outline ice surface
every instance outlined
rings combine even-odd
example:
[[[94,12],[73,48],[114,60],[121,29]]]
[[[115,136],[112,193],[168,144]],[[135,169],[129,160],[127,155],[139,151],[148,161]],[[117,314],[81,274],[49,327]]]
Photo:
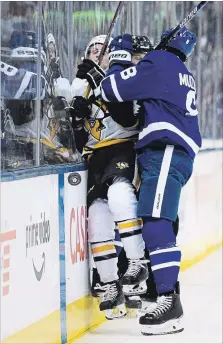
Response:
[[[222,250],[218,250],[210,255],[204,260],[182,273],[180,277],[181,283],[181,288],[182,302],[184,309],[184,318],[185,330],[180,333],[162,336],[143,336],[140,331],[137,319],[126,319],[107,321],[96,329],[74,342],[88,344],[97,343],[109,344],[118,343],[179,343],[177,344],[185,343],[189,344],[202,343],[223,343],[222,334],[222,260]]]

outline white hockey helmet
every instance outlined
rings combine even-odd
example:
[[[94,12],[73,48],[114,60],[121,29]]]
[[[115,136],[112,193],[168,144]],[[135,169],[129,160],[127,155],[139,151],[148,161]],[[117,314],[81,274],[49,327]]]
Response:
[[[56,47],[56,42],[54,37],[52,33],[49,33],[46,38],[46,45],[50,43],[53,43]]]
[[[48,46],[50,43],[54,44],[55,48],[55,54],[57,59],[58,55],[58,52],[56,42],[53,34],[51,33],[49,33],[46,38],[45,43],[47,51],[48,51]]]
[[[106,35],[98,35],[100,36],[95,36],[88,44],[85,51],[84,56],[84,58],[87,58],[88,53],[91,46],[97,44],[104,44],[106,37]],[[108,46],[111,42],[113,38],[110,38],[108,44]]]

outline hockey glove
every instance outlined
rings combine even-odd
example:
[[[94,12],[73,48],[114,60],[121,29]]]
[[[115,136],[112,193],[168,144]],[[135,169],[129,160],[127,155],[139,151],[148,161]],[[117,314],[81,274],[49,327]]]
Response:
[[[71,114],[72,118],[75,117],[82,118],[82,119],[90,117],[92,109],[92,103],[91,99],[85,99],[85,98],[81,96],[77,96],[73,98],[71,102]]]
[[[113,39],[109,46],[110,53],[109,54],[109,66],[110,68],[113,64],[117,64],[124,65],[126,68],[126,64],[128,67],[131,63],[131,56],[133,52],[133,46],[132,35],[128,34],[126,34],[122,36],[118,36]]]
[[[101,67],[91,60],[87,59],[84,59],[82,64],[78,65],[78,71],[76,76],[81,79],[87,79],[88,82],[93,90],[97,88],[99,86],[105,75],[105,73]]]
[[[75,132],[78,131],[84,130],[83,129],[84,125],[84,120],[83,118],[73,117],[72,118],[71,123],[72,127]]]
[[[56,118],[61,118],[65,116],[65,105],[66,107],[65,102],[66,102],[65,98],[64,98],[60,96],[55,96],[57,97],[51,97],[52,104],[53,106],[54,114]]]

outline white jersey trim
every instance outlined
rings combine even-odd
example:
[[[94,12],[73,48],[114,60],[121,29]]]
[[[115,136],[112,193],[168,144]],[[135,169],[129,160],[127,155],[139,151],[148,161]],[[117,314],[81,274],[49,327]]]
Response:
[[[150,252],[150,256],[153,255],[163,253],[172,252],[176,251],[180,252],[179,248],[177,246],[173,246],[175,247],[172,247],[164,249],[160,249]]]
[[[143,139],[145,136],[155,131],[163,130],[167,130],[171,131],[175,133],[183,139],[191,148],[194,151],[195,155],[197,154],[200,148],[199,147],[195,142],[195,141],[175,126],[170,123],[166,122],[158,122],[150,124],[146,127],[146,129],[145,127],[139,135],[139,140]]]
[[[151,267],[152,269],[152,271],[159,270],[159,269],[168,268],[175,266],[179,266],[180,268],[180,262],[174,261],[171,262],[163,263],[155,265]]]
[[[103,88],[101,86],[101,94],[102,98],[107,102],[110,102],[105,95]]]
[[[110,77],[110,79],[112,90],[116,98],[119,102],[123,102],[123,100],[120,95],[118,91],[115,79],[115,75],[113,73]]]
[[[23,92],[24,92],[28,85],[32,76],[33,74],[34,76],[34,73],[27,71],[25,74],[25,75],[21,83],[19,88],[14,97],[14,99],[19,99],[21,96]]]

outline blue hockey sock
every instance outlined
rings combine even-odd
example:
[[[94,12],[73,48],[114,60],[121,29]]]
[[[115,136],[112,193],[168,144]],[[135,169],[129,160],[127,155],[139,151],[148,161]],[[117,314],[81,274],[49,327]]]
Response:
[[[120,234],[118,229],[115,229],[115,241],[114,243],[117,255],[117,257],[120,253],[123,247],[123,245],[121,239]]]
[[[176,237],[173,231],[173,222],[169,220],[165,219],[147,217],[143,218],[143,222],[142,233],[145,244],[150,255],[150,260],[156,286],[158,294],[165,293],[170,291],[175,290],[175,286],[177,281],[180,267],[181,256],[181,252],[176,245]]]

